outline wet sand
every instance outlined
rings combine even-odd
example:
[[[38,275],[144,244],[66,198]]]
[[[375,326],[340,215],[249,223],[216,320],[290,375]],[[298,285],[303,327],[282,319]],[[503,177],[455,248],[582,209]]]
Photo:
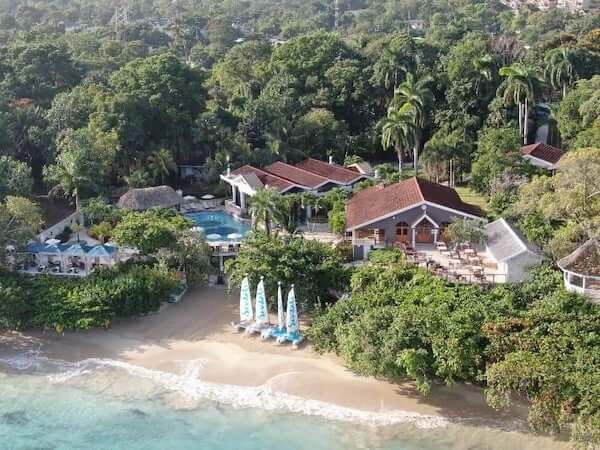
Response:
[[[176,373],[181,370],[181,362],[197,360],[205,361],[199,375],[202,380],[210,383],[269,388],[274,391],[364,411],[381,413],[399,411],[449,419],[453,423],[468,427],[475,434],[478,427],[503,432],[504,439],[514,439],[519,448],[567,449],[567,444],[547,437],[535,437],[526,431],[526,408],[520,405],[507,412],[499,413],[487,407],[481,387],[460,384],[452,387],[434,386],[429,397],[420,396],[411,382],[395,384],[357,375],[346,369],[336,355],[317,355],[308,344],[299,350],[262,341],[259,337],[246,337],[233,331],[229,323],[237,317],[237,296],[228,296],[224,288],[206,288],[190,292],[179,304],[165,305],[159,313],[136,319],[114,323],[111,329],[58,335],[54,332],[16,333],[0,336],[0,354],[13,354],[29,350],[39,350],[42,356],[74,362],[90,358],[110,358],[151,369]]]

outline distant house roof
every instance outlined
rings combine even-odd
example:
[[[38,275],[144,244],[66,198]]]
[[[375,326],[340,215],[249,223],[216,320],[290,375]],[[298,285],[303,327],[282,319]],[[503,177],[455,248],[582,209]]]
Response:
[[[373,175],[374,171],[372,167],[369,163],[365,161],[361,161],[361,162],[351,164],[346,166],[347,169],[357,172],[364,175],[371,176]]]
[[[453,188],[422,179],[414,177],[386,187],[379,185],[369,188],[354,195],[347,205],[347,224],[348,230],[375,222],[388,215],[417,206],[424,203],[429,203],[455,211],[466,216],[477,217],[483,217],[484,213],[479,207],[464,202]]]
[[[496,262],[504,262],[522,254],[528,252],[539,256],[541,261],[541,251],[534,245],[529,242],[515,226],[507,222],[505,219],[502,218],[486,225],[485,229],[487,250]]]
[[[284,192],[294,187],[295,184],[283,178],[252,166],[248,165],[245,165],[230,173],[234,176],[239,175],[245,175],[252,174],[261,182],[263,186],[268,186],[277,190],[280,192]]]
[[[600,276],[600,240],[597,238],[589,240],[569,255],[558,261],[558,266],[563,270],[586,276]]]
[[[296,184],[314,189],[323,185],[330,181],[328,179],[305,170],[280,161],[278,161],[265,168],[266,171],[291,181]]]
[[[140,211],[156,207],[169,208],[181,204],[182,200],[181,196],[171,187],[164,185],[155,187],[132,189],[123,195],[116,204],[118,208],[135,210]]]
[[[364,177],[365,176],[352,170],[333,163],[329,163],[311,158],[304,160],[295,166],[318,175],[341,184],[350,184]]]
[[[544,143],[537,143],[532,145],[524,146],[521,150],[523,155],[528,155],[553,165],[557,163],[561,159],[565,152],[558,148],[549,145]]]

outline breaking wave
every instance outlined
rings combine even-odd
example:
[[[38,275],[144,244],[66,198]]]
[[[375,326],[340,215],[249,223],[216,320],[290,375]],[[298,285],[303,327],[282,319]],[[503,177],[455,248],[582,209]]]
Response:
[[[64,383],[77,378],[89,376],[104,370],[115,370],[122,371],[132,376],[151,381],[163,389],[182,395],[185,399],[198,400],[209,400],[236,408],[255,408],[270,411],[286,411],[291,413],[322,417],[335,420],[365,424],[373,426],[382,426],[402,424],[412,424],[419,428],[427,429],[443,427],[450,423],[446,418],[397,410],[382,412],[365,411],[336,405],[320,401],[307,399],[274,390],[267,386],[250,387],[206,382],[201,380],[201,372],[204,364],[203,360],[180,361],[182,372],[179,374],[151,369],[112,359],[94,358],[71,362],[44,357],[37,351],[30,351],[13,357],[0,360],[0,366],[4,365],[14,370],[43,374],[52,383]]]

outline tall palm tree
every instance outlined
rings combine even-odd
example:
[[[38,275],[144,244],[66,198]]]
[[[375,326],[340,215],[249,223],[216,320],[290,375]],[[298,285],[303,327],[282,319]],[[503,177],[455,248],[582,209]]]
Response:
[[[415,130],[413,158],[414,169],[416,174],[418,169],[418,158],[423,130],[428,122],[429,111],[433,102],[433,96],[428,86],[433,80],[429,75],[417,80],[416,76],[412,73],[408,73],[404,82],[396,89],[393,104],[398,105],[410,105],[414,112]]]
[[[170,151],[164,148],[157,151],[152,152],[148,158],[148,165],[150,170],[156,179],[160,179],[161,184],[165,184],[166,177],[171,173],[177,170],[177,166]]]
[[[384,149],[394,147],[398,157],[398,164],[400,175],[402,172],[403,153],[414,144],[415,132],[415,112],[409,105],[405,105],[399,108],[389,107],[387,117],[383,119],[380,123],[382,131],[382,145]]]
[[[280,195],[277,191],[269,187],[264,188],[259,190],[251,197],[250,204],[250,208],[255,228],[257,227],[259,222],[263,222],[266,234],[271,235],[271,219],[276,213],[278,202],[278,198]]]
[[[519,119],[519,131],[522,135],[524,144],[527,144],[527,138],[529,130],[528,123],[530,105],[535,105],[542,91],[543,81],[538,75],[535,69],[520,63],[516,63],[508,67],[504,67],[500,69],[499,74],[507,79],[503,82],[504,96],[504,102],[512,101],[518,107]]]
[[[576,72],[574,60],[574,52],[572,49],[565,47],[562,47],[553,49],[546,53],[544,60],[547,68],[546,71],[546,77],[552,86],[556,89],[562,90],[563,99],[566,95],[568,86],[572,85],[576,80]]]

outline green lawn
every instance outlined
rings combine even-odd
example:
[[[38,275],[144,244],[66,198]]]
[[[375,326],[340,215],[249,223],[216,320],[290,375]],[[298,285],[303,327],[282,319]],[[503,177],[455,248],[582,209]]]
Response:
[[[483,209],[485,212],[487,209],[487,202],[486,198],[469,187],[467,186],[456,186],[456,190],[464,202],[476,205]]]

